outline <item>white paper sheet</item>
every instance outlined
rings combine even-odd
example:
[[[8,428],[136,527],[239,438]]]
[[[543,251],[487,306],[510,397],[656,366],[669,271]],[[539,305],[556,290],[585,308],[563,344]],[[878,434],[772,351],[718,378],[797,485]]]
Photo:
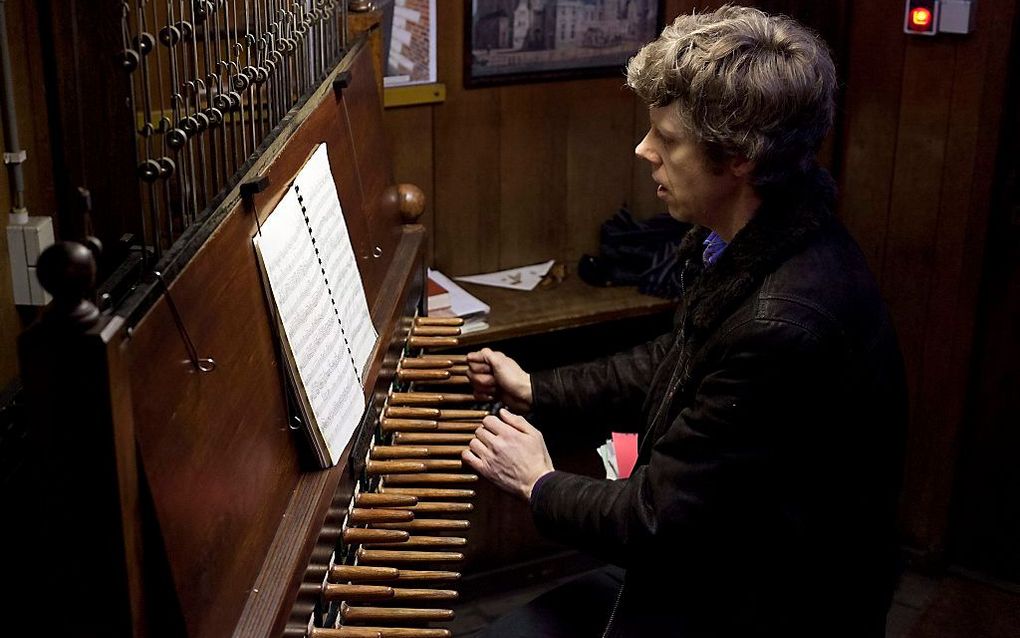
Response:
[[[341,325],[351,347],[359,372],[363,377],[378,338],[378,333],[372,321],[355,254],[329,164],[326,145],[321,143],[295,179],[294,188],[305,210],[319,256],[322,260],[330,292],[338,307]]]
[[[290,189],[262,227],[262,234],[253,238],[279,316],[284,346],[289,352],[300,380],[299,389],[312,412],[315,423],[324,440],[331,464],[336,464],[357,427],[365,407],[363,391],[356,374],[356,369],[322,275],[317,256],[295,192]]]
[[[437,270],[428,269],[428,276],[449,292],[451,301],[450,309],[438,312],[434,316],[452,316],[461,317],[467,320],[471,318],[482,318],[487,316],[490,310],[490,306],[468,292]]]
[[[489,273],[466,276],[454,277],[459,281],[504,288],[528,291],[533,290],[554,264],[555,260],[551,260],[546,262]]]

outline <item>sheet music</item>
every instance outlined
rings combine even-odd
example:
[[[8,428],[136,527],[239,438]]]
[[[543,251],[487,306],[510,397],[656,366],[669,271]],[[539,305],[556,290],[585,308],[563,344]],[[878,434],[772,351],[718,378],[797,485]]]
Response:
[[[296,193],[291,188],[262,226],[262,233],[253,238],[282,325],[283,339],[300,379],[298,386],[310,408],[326,446],[331,464],[336,463],[356,429],[365,407],[363,391],[343,332],[337,319],[338,311],[327,293],[325,280]]]
[[[296,177],[294,185],[303,203],[316,244],[325,267],[325,273],[332,295],[340,309],[340,318],[349,341],[360,372],[364,375],[378,336],[372,321],[360,273],[334,180],[330,169],[326,145],[321,143],[313,155]]]

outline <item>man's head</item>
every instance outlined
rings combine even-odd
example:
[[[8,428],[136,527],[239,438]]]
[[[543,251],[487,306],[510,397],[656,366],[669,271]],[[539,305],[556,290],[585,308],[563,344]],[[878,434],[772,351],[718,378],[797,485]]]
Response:
[[[755,188],[784,182],[807,169],[831,125],[834,111],[835,71],[826,45],[815,35],[788,17],[767,15],[756,9],[727,6],[710,13],[681,15],[629,62],[627,83],[652,110],[653,128],[657,111],[663,119],[674,118],[674,124],[700,145],[715,173],[724,170],[733,159],[749,162],[749,180]]]

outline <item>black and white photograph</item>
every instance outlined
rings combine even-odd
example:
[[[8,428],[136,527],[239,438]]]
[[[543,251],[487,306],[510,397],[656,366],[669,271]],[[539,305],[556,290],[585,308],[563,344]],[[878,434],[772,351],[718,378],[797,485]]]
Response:
[[[655,35],[659,17],[659,0],[472,0],[468,40],[469,53],[465,81],[469,86],[498,83],[588,76],[617,72],[640,45]]]

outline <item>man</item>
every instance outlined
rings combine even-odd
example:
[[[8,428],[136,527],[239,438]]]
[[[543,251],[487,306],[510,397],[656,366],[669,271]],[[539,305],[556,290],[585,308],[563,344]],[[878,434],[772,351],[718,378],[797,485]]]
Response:
[[[494,635],[876,637],[882,636],[895,576],[894,518],[905,413],[905,390],[898,346],[885,309],[862,254],[832,212],[835,187],[813,157],[832,123],[835,74],[826,45],[794,21],[737,6],[680,17],[628,64],[628,84],[649,107],[650,129],[635,152],[650,163],[658,194],[674,218],[696,225],[681,245],[684,291],[674,332],[631,351],[602,360],[529,375],[508,357],[488,349],[469,354],[470,377],[478,396],[496,396],[510,409],[486,418],[462,459],[502,488],[529,500],[538,528],[554,539],[593,553],[626,570],[621,588],[610,571],[554,592],[496,624]],[[541,434],[529,421],[556,435],[626,428],[640,434],[638,463],[629,480],[598,480],[554,470]]]

